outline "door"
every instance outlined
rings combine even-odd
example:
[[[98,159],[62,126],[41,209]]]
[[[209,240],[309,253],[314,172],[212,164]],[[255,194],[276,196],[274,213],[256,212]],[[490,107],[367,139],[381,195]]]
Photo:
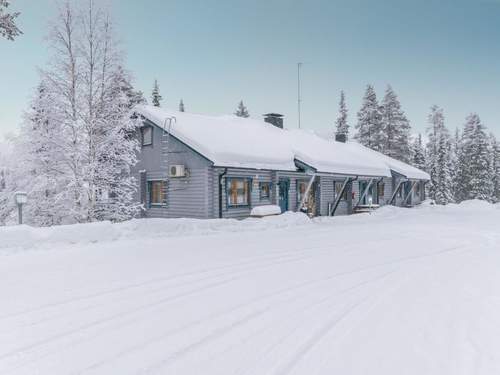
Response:
[[[404,185],[405,185],[405,190],[404,188],[405,193],[403,198],[404,198],[408,197],[407,201],[403,203],[405,203],[407,205],[412,205],[412,192],[411,194],[412,188],[412,183],[411,181],[407,181]]]
[[[289,191],[290,181],[291,180],[287,179],[282,178],[284,179],[280,179],[278,184],[279,190],[279,197],[278,202],[282,213],[288,211],[289,209]]]

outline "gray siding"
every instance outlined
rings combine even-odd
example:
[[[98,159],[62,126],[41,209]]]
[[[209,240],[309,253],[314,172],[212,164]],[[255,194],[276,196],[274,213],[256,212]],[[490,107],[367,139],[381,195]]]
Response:
[[[166,205],[161,207],[149,207],[149,202],[147,202],[142,216],[149,217],[155,217],[174,218],[178,217],[205,218],[213,217],[212,212],[210,190],[212,166],[211,162],[175,138],[169,137],[168,165],[181,164],[185,166],[187,171],[187,176],[179,178],[168,178]],[[142,147],[138,155],[139,160],[133,171],[140,182],[141,172],[145,175],[146,181],[167,179],[167,165],[162,154],[162,140],[163,130],[153,125],[153,141],[152,145]],[[145,184],[143,175],[141,184],[136,196],[138,200],[145,196],[147,201],[149,197],[144,190]]]

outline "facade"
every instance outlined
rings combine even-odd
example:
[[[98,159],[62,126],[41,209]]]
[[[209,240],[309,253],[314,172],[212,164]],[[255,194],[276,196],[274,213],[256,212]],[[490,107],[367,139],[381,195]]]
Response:
[[[137,113],[144,121],[139,133],[141,147],[138,157],[139,161],[133,171],[139,182],[137,198],[143,205],[142,217],[176,218],[183,217],[206,219],[211,218],[247,218],[253,207],[272,204],[280,206],[282,211],[305,211],[311,216],[345,215],[364,207],[389,204],[395,189],[400,190],[392,203],[398,205],[417,205],[422,199],[423,188],[416,189],[415,185],[422,186],[426,179],[410,180],[403,174],[395,175],[386,164],[365,155],[355,147],[337,142],[327,141],[309,133],[294,133],[263,122],[247,119],[228,117],[211,117],[164,111],[156,107],[143,106],[137,109]]]

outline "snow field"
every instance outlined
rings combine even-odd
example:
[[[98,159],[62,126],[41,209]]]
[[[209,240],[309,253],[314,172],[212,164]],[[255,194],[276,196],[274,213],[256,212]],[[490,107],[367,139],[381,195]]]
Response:
[[[0,261],[0,294],[4,297],[0,317],[0,374],[252,374],[492,374],[500,371],[500,321],[496,313],[500,307],[500,278],[498,274],[500,233],[498,227],[500,212],[496,207],[473,202],[451,207],[422,206],[416,209],[383,208],[372,214],[311,220],[295,214],[226,224],[190,223],[180,235],[170,228],[162,234],[160,222],[146,220],[114,225],[120,235],[98,238],[98,242],[82,241],[72,244],[58,239],[68,235],[45,237],[43,246],[10,249],[6,247]],[[53,233],[74,230],[69,227],[51,228]],[[162,220],[166,229],[172,227],[175,221]],[[99,232],[81,227],[81,232]]]

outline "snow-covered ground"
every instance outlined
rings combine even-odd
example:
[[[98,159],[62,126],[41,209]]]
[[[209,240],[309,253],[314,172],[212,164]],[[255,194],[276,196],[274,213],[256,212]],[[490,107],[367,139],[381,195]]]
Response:
[[[196,375],[373,374],[454,374],[500,374],[500,208],[478,202],[467,202],[459,206],[439,207],[424,206],[414,209],[384,208],[373,214],[311,220],[298,214],[243,221],[146,220],[114,225],[105,223],[44,229],[18,227],[0,228],[0,374],[183,374]]]

